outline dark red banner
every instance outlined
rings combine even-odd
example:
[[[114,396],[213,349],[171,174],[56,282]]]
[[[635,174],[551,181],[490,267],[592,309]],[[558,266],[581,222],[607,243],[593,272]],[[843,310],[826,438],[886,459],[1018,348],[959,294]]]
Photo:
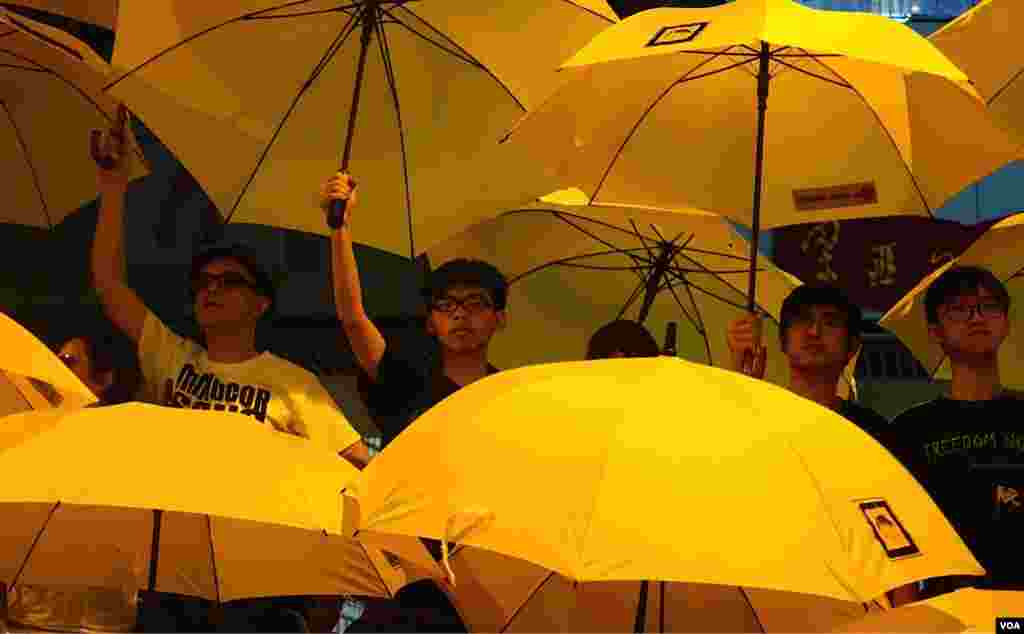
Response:
[[[964,225],[956,222],[912,217],[893,217],[829,222],[780,228],[774,231],[774,263],[806,283],[830,283],[842,288],[853,302],[867,310],[884,312],[890,308],[927,275],[965,250],[992,225],[1002,219],[991,219],[975,225]]]

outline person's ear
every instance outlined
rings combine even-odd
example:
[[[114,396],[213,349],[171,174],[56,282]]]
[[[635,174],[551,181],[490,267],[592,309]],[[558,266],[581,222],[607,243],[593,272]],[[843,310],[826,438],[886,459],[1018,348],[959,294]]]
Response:
[[[502,330],[506,328],[507,324],[508,317],[506,308],[496,312],[496,317],[497,321],[496,325],[498,330]]]

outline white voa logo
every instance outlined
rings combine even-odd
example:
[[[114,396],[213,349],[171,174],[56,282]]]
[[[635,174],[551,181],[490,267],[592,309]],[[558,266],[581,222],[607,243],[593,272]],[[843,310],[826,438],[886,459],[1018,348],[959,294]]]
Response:
[[[997,619],[997,631],[1022,631],[1022,623],[1023,619],[1012,618],[1014,619]]]

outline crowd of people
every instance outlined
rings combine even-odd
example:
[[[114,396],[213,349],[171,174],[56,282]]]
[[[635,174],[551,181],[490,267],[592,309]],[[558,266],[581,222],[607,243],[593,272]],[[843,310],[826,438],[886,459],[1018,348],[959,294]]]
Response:
[[[892,420],[837,395],[841,374],[861,345],[861,313],[837,287],[801,285],[784,301],[780,316],[781,347],[789,365],[789,390],[838,413],[865,431],[897,457],[924,486],[989,573],[985,578],[938,578],[892,591],[890,601],[900,604],[966,586],[1024,589],[1017,538],[1024,526],[1024,473],[1019,468],[1024,436],[1008,431],[1021,410],[1020,395],[1002,387],[998,364],[999,350],[1010,329],[1010,298],[1004,285],[987,270],[956,266],[929,287],[925,301],[929,332],[952,363],[951,392],[910,409]],[[60,345],[59,356],[99,397],[98,407],[136,400],[189,409],[237,412],[322,446],[361,469],[372,459],[372,451],[348,422],[315,374],[256,346],[256,325],[274,309],[275,287],[256,256],[240,245],[218,244],[201,249],[191,265],[190,289],[201,334],[196,342],[177,335],[155,315],[125,281],[123,229],[128,178],[120,163],[119,135],[114,131],[95,149],[101,205],[92,248],[92,279],[109,321],[138,353],[128,363],[113,362],[111,337],[82,332]],[[388,339],[367,315],[353,245],[359,223],[356,187],[350,175],[338,173],[329,178],[319,192],[325,213],[335,201],[345,201],[344,222],[331,232],[332,274],[337,317],[365,379],[364,399],[387,445],[420,414],[466,385],[501,370],[489,362],[489,342],[506,327],[508,284],[501,272],[486,262],[462,259],[447,262],[430,273],[423,296],[427,311],[426,330],[438,343],[439,357],[426,356]],[[251,600],[216,606],[199,599],[155,593],[27,586],[14,588],[7,596],[7,628],[12,631],[324,631],[338,621],[340,600],[304,597]],[[394,600],[365,600],[362,616],[348,631],[467,631],[442,590],[430,580],[406,586]],[[662,352],[651,334],[637,322],[617,320],[595,332],[582,356],[588,359],[657,356]],[[732,369],[762,379],[768,350],[761,338],[761,317],[752,314],[727,326]],[[438,544],[425,540],[429,550],[440,559]]]

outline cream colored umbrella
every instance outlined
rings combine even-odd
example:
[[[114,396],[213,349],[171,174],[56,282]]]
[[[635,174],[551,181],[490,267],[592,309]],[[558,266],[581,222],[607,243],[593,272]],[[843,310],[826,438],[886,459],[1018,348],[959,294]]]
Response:
[[[1019,146],[991,120],[979,95],[966,84],[966,76],[929,41],[903,25],[880,15],[810,9],[792,0],[739,0],[707,8],[663,8],[641,12],[602,32],[564,64],[565,81],[553,96],[521,120],[509,135],[509,145],[533,148],[536,160],[547,163],[562,185],[580,187],[594,203],[709,209],[752,227],[756,244],[760,229],[827,220],[908,214],[927,216],[962,189],[1019,157]],[[752,275],[747,299],[756,297]]]
[[[0,491],[4,523],[0,536],[0,583],[9,589],[17,585],[116,587],[175,593],[222,602],[249,597],[296,595],[340,595],[391,596],[408,581],[403,564],[408,560],[412,571],[434,564],[417,540],[378,541],[375,548],[343,537],[346,502],[340,491],[359,472],[338,456],[316,448],[304,439],[281,433],[237,415],[130,403],[68,412],[56,409],[7,416],[0,425],[0,469],[14,475]]]
[[[497,147],[496,141],[529,105],[538,103],[558,83],[557,65],[615,19],[604,0],[521,0],[517,1],[407,0],[221,0],[201,4],[190,0],[122,0],[113,62],[120,74],[107,88],[125,102],[188,168],[229,222],[264,224],[326,235],[329,230],[315,194],[319,183],[339,169],[353,172],[362,189],[358,241],[387,251],[415,255],[496,209],[522,204],[551,189],[541,168],[527,154]]]
[[[1024,29],[1024,6],[1018,0],[981,0],[977,5],[929,36],[930,41],[967,74],[973,85],[984,98],[994,118],[1024,144],[1024,56],[1019,40]]]
[[[116,101],[103,91],[109,69],[106,63],[84,43],[60,30],[13,13],[0,7],[0,162],[5,174],[5,203],[0,211],[0,222],[50,228],[97,195],[96,168],[89,151],[89,132],[94,129],[108,129],[116,118]],[[127,141],[132,159],[131,174],[134,179],[148,174],[140,149],[129,131]]]
[[[529,208],[508,212],[468,229],[431,249],[427,255],[434,266],[457,257],[480,258],[497,266],[510,280],[508,303],[509,328],[494,339],[489,350],[491,361],[504,370],[531,364],[583,359],[590,336],[603,325],[618,318],[641,322],[660,341],[671,323],[677,323],[677,355],[690,360],[728,368],[731,362],[726,336],[728,323],[746,314],[746,287],[750,246],[722,216],[692,209],[678,211],[599,205],[572,205],[573,189],[549,195]],[[759,264],[757,308],[764,316],[763,341],[769,350],[765,379],[786,387],[789,381],[788,366],[780,345],[778,323],[782,302],[801,282],[762,257]],[[854,383],[852,364],[842,382],[842,396],[850,396]]]
[[[934,576],[985,574],[947,520],[906,469],[866,433],[834,412],[768,383],[736,373],[676,359],[661,357],[546,364],[504,371],[469,384],[422,415],[365,468],[351,486],[359,504],[358,535],[383,533],[421,536],[486,549],[529,561],[573,581],[670,581],[763,588],[866,603],[895,588]]]
[[[91,391],[48,347],[30,332],[6,314],[0,313],[0,341],[4,342],[0,358],[0,416],[35,409],[48,409],[52,407],[79,407],[95,403],[98,399]]]
[[[949,362],[938,345],[932,341],[928,331],[924,300],[927,289],[939,276],[954,266],[978,266],[989,270],[1006,285],[1011,297],[1011,327],[1009,335],[1001,347],[999,355],[1000,379],[1005,386],[1024,389],[1024,335],[1015,317],[1024,301],[1024,259],[1020,252],[1020,244],[1024,237],[1024,214],[1015,214],[995,224],[959,256],[931,273],[897,303],[880,319],[879,324],[893,332],[913,354],[932,377],[945,380],[952,378]]]
[[[116,30],[118,0],[13,0],[10,4],[16,5],[60,15],[84,22],[100,26],[110,30]]]

